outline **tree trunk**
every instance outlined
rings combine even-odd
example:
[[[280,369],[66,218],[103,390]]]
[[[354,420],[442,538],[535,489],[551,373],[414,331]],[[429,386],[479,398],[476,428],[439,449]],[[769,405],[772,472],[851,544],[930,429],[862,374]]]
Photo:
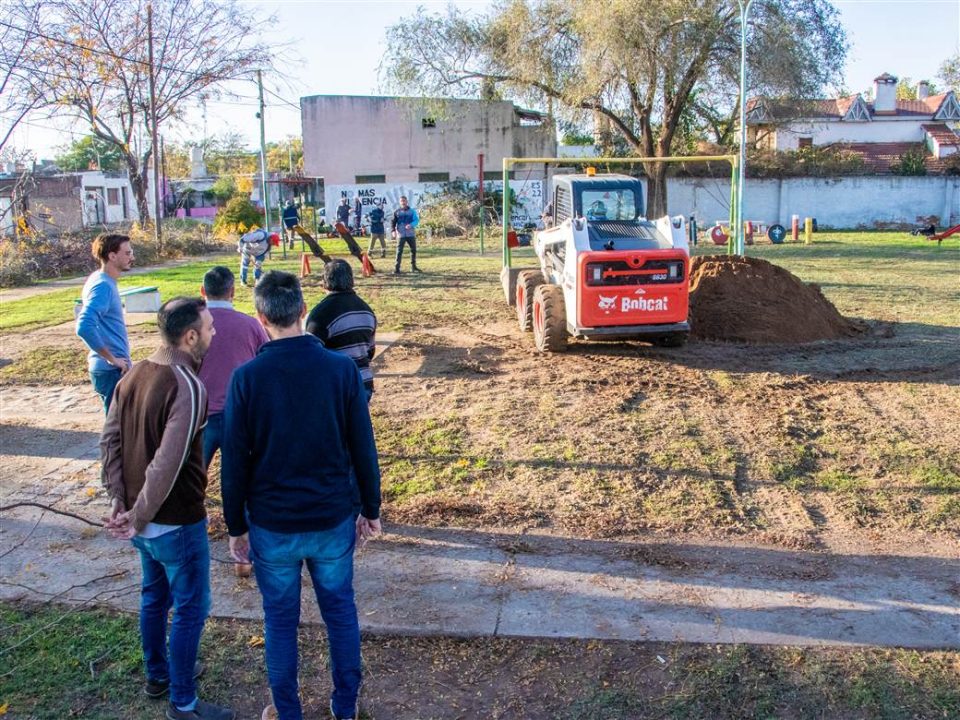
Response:
[[[136,204],[138,215],[138,220],[141,226],[145,226],[151,219],[150,214],[147,193],[146,179],[140,168],[136,157],[125,154],[124,159],[127,166],[128,177],[130,181]]]
[[[648,219],[654,219],[667,215],[667,163],[651,163],[647,170],[647,210],[645,214]]]

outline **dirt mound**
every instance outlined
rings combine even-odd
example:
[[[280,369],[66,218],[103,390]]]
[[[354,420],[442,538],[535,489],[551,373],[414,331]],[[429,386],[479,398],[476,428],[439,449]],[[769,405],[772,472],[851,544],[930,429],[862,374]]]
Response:
[[[692,259],[690,274],[690,320],[693,338],[754,343],[801,343],[850,337],[864,331],[859,325],[843,317],[814,284],[807,284],[786,270],[765,260],[747,257],[701,256]]]

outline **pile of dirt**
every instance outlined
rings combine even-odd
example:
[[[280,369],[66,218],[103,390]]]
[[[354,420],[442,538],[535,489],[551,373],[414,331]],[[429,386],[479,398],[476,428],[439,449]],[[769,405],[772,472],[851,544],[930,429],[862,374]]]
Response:
[[[698,339],[754,343],[802,343],[851,337],[864,331],[860,325],[842,316],[824,296],[818,286],[805,283],[783,268],[758,258],[721,256],[698,256],[692,260],[690,274],[690,319],[692,336]]]

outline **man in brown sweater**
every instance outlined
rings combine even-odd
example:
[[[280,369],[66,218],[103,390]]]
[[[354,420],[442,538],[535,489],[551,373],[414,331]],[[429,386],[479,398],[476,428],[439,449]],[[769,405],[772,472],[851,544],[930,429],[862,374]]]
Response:
[[[158,325],[164,346],[130,370],[116,387],[101,439],[102,479],[113,505],[106,527],[115,538],[129,539],[140,553],[142,568],[140,627],[147,677],[145,693],[157,699],[170,691],[167,720],[232,720],[236,715],[230,710],[199,700],[196,693],[196,663],[201,633],[210,607],[209,554],[204,503],[207,478],[202,456],[202,434],[207,412],[207,394],[196,372],[214,334],[212,315],[201,298],[174,298],[163,305],[158,313]],[[172,606],[174,613],[167,638],[168,613]]]

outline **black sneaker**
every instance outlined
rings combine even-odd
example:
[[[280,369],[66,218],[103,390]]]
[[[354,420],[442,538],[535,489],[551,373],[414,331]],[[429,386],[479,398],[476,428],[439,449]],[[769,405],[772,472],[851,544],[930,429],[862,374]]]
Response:
[[[398,269],[395,269],[393,272],[394,275],[400,275],[401,273],[402,272]]]
[[[412,269],[412,271],[417,273],[421,273],[423,272],[419,267],[415,266],[413,266]]]
[[[167,720],[235,720],[237,714],[231,709],[219,706],[200,700],[198,700],[194,709],[190,711],[182,711],[177,709],[172,703],[168,704],[166,715]]]
[[[158,699],[163,697],[169,691],[170,683],[169,679],[161,680],[153,680],[148,678],[144,686],[144,692],[146,696],[152,699]],[[195,664],[193,678],[195,681],[202,676],[205,670],[205,666],[199,661]]]

